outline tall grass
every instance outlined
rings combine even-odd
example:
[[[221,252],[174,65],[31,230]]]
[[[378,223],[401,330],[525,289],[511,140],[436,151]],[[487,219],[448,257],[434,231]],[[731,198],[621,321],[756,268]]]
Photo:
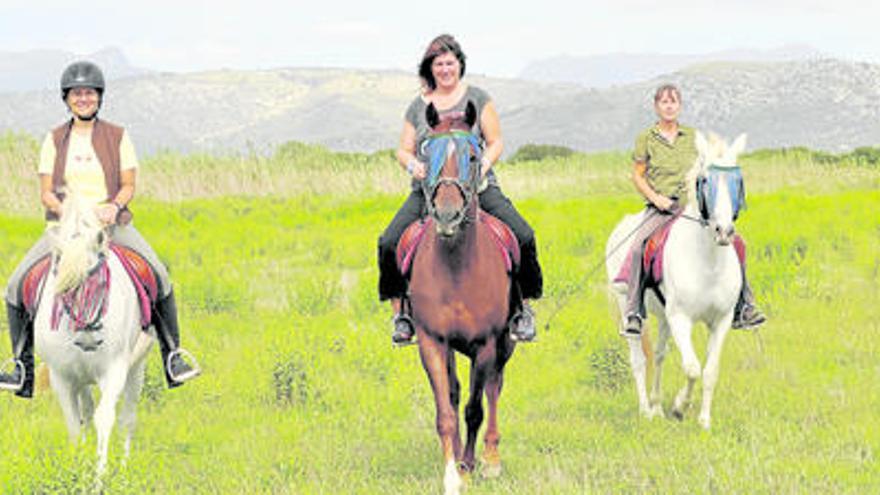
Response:
[[[618,218],[641,205],[626,183],[626,154],[614,153],[500,167],[502,184],[537,232],[547,296],[537,303],[541,341],[518,348],[508,367],[500,413],[504,475],[496,480],[473,479],[468,493],[874,493],[880,490],[880,424],[876,420],[880,399],[877,334],[880,317],[880,198],[877,169],[854,163],[826,169],[826,165],[772,157],[744,158],[750,206],[738,224],[749,245],[749,272],[759,300],[771,319],[759,333],[733,332],[726,345],[713,410],[713,431],[702,432],[692,410],[682,422],[640,419],[626,361],[625,346],[616,335],[601,276],[584,278],[602,259],[605,240]],[[170,266],[180,304],[184,345],[199,356],[206,373],[180,389],[165,391],[157,356],[150,358],[133,455],[123,466],[119,438],[111,447],[111,469],[103,484],[107,493],[439,493],[443,476],[430,390],[415,349],[391,349],[388,309],[376,300],[375,240],[402,200],[407,184],[387,155],[337,155],[309,146],[289,157],[228,158],[157,156],[143,161],[143,192],[134,204],[138,228]],[[31,402],[0,395],[0,490],[4,493],[83,493],[92,490],[94,432],[84,446],[69,446],[57,402],[43,391]],[[5,278],[43,228],[36,212],[6,208],[15,193],[4,192],[0,220],[0,278]],[[666,406],[684,379],[673,352],[664,379]],[[248,168],[257,162],[268,171],[247,183]],[[256,192],[250,185],[288,182],[286,187]],[[329,162],[295,161],[299,153],[331,158]],[[213,174],[223,176],[206,185],[189,179]],[[561,300],[559,311],[547,327],[547,318]],[[298,183],[305,177],[327,189]],[[164,180],[176,192],[158,191]],[[704,332],[697,332],[699,349],[705,345]],[[346,173],[359,180],[337,182]],[[4,340],[0,355],[10,353]]]

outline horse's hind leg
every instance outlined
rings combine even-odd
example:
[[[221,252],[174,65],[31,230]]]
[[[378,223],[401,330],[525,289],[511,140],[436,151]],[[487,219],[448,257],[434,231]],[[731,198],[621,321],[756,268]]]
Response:
[[[699,424],[705,429],[709,429],[711,424],[711,406],[715,385],[716,385],[719,373],[721,353],[724,341],[729,330],[732,316],[721,319],[721,323],[716,323],[710,334],[707,346],[707,351],[706,362],[703,374],[703,393],[701,409],[698,419]]]
[[[475,446],[478,432],[484,418],[484,413],[482,401],[486,383],[488,377],[493,371],[496,353],[494,345],[491,341],[480,349],[472,361],[470,379],[470,393],[468,403],[465,409],[465,420],[467,424],[467,438],[462,463],[465,470],[472,471],[475,465]]]
[[[119,426],[125,436],[124,445],[124,459],[128,459],[131,448],[131,444],[136,422],[136,409],[144,382],[144,362],[140,361],[130,369],[126,383],[123,392],[123,403],[120,410],[118,420]]]
[[[440,343],[419,328],[418,335],[418,341],[421,360],[430,381],[435,399],[436,413],[436,427],[440,441],[445,463],[444,487],[446,495],[459,495],[463,483],[456,464],[456,454],[453,446],[457,443],[453,438],[458,431],[457,423],[457,415],[450,402],[451,390],[448,374],[448,347]]]
[[[89,423],[93,418],[95,410],[95,405],[90,386],[86,385],[81,387],[80,387],[76,395],[78,401],[80,414],[80,422],[82,429],[82,436],[81,440],[85,442],[85,432],[88,427]]]
[[[81,415],[77,395],[74,386],[63,376],[50,369],[50,383],[57,397],[64,416],[69,436],[71,443],[76,443],[80,436],[81,430]]]
[[[97,435],[97,445],[98,463],[97,470],[99,474],[103,473],[106,467],[109,448],[109,441],[116,415],[115,408],[126,381],[128,373],[128,364],[121,360],[109,369],[99,382],[101,395],[94,418]]]
[[[661,384],[663,363],[668,352],[668,341],[670,334],[669,323],[662,317],[658,319],[658,338],[654,355],[654,370],[653,383],[650,397],[651,409],[651,415],[656,416],[663,417]]]

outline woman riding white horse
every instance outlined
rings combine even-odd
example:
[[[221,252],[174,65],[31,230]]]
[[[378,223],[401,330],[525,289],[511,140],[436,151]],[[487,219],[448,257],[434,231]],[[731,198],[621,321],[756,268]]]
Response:
[[[33,321],[23,305],[21,289],[23,278],[36,263],[48,256],[51,250],[50,234],[57,226],[57,221],[62,211],[63,190],[70,191],[93,205],[98,219],[108,226],[113,243],[132,249],[146,259],[159,281],[158,299],[152,309],[152,317],[157,333],[169,387],[175,387],[199,374],[198,365],[187,363],[183,357],[186,353],[179,348],[179,332],[175,300],[167,270],[151,247],[131,224],[132,215],[127,206],[134,196],[138,162],[127,132],[123,128],[96,118],[102,102],[105,85],[103,74],[92,62],[75,62],[65,69],[61,78],[61,96],[72,116],[70,120],[48,133],[42,145],[38,170],[42,202],[46,209],[48,229],[15,270],[7,286],[6,301],[13,352],[13,370],[0,374],[0,389],[12,391],[26,399],[33,395]]]
[[[60,224],[51,234],[53,263],[42,288],[38,310],[34,321],[36,349],[50,369],[50,381],[63,412],[71,440],[75,442],[93,415],[97,435],[98,473],[103,472],[107,463],[109,440],[116,415],[116,405],[121,396],[124,400],[119,415],[120,426],[125,430],[125,455],[129,453],[138,401],[144,380],[145,357],[154,339],[141,330],[142,320],[138,296],[126,270],[109,248],[107,228],[98,218],[91,203],[70,197],[64,203],[64,209]],[[91,385],[97,385],[101,392],[98,407],[94,408]]]
[[[654,97],[655,111],[659,119],[655,125],[639,134],[636,140],[633,156],[633,184],[646,200],[644,219],[635,233],[632,244],[632,260],[629,273],[627,303],[624,313],[626,320],[624,331],[632,336],[640,334],[646,313],[643,300],[646,278],[641,259],[645,244],[648,238],[675,217],[682,207],[686,188],[685,175],[692,167],[697,157],[694,129],[679,124],[678,120],[681,110],[681,96],[677,87],[666,84],[657,89]],[[750,328],[760,325],[767,318],[756,308],[753,294],[746,278],[745,266],[743,262],[741,273],[743,282],[734,322],[734,328]]]
[[[736,237],[734,223],[744,204],[744,188],[736,157],[745,145],[745,136],[740,136],[730,148],[713,136],[709,143],[697,132],[694,141],[699,156],[687,177],[686,204],[676,212],[677,221],[671,226],[662,251],[662,275],[647,299],[649,310],[658,317],[659,334],[655,356],[655,373],[650,401],[646,389],[646,352],[649,346],[646,336],[634,335],[627,339],[630,349],[630,358],[641,411],[647,417],[662,416],[660,386],[662,366],[670,333],[680,351],[687,382],[675,398],[672,413],[681,419],[689,402],[697,378],[703,377],[703,399],[698,423],[709,429],[711,403],[718,376],[722,346],[733,320],[737,301],[741,296],[743,284],[739,256],[734,246]],[[607,244],[609,280],[616,281],[628,253],[619,249],[650,213],[627,216],[615,229]],[[697,321],[703,321],[709,329],[706,363],[702,371],[691,341],[692,328]],[[612,283],[622,315],[627,308],[626,283]]]

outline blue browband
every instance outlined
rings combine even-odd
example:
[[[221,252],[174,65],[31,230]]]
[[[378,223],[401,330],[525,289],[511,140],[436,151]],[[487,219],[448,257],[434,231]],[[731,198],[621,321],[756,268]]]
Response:
[[[436,184],[446,160],[446,151],[450,142],[454,143],[460,181],[467,184],[471,177],[471,150],[479,162],[480,150],[478,138],[472,133],[461,131],[452,131],[447,133],[433,135],[428,138],[427,149],[427,154],[430,158],[429,171],[427,178],[429,188]]]
[[[714,209],[719,183],[723,180],[727,187],[732,202],[733,214],[734,219],[736,219],[740,211],[746,208],[744,187],[742,174],[739,166],[727,167],[718,166],[713,164],[708,166],[705,187],[709,187],[707,191],[698,191],[698,194],[705,194],[708,212]]]

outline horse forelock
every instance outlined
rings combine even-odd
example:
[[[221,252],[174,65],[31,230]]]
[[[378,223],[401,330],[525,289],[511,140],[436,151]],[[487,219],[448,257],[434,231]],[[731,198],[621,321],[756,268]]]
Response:
[[[92,205],[74,196],[66,199],[63,205],[63,213],[60,220],[58,233],[53,237],[54,243],[53,249],[57,261],[55,291],[59,294],[70,290],[80,285],[87,277],[89,273],[98,263],[102,254],[106,254],[108,243],[107,237],[104,232],[104,228],[94,212]]]

